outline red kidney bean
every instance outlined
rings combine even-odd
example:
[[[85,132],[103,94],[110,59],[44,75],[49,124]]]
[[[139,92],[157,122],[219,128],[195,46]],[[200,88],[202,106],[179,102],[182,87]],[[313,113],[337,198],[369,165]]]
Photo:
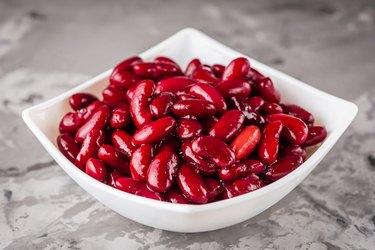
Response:
[[[160,143],[158,143],[155,145],[155,149],[157,153],[161,152],[162,151],[171,151],[177,153],[179,151],[181,143],[180,139],[173,134],[169,134],[160,141]]]
[[[124,177],[121,173],[115,170],[111,172],[108,176],[106,181],[107,185],[111,186],[115,188],[115,183],[118,178]]]
[[[128,89],[133,86],[137,84],[138,82],[142,80],[142,79],[131,72],[129,71],[119,71],[117,72],[113,71],[110,77],[110,86],[123,89]]]
[[[131,157],[131,156],[137,148],[137,147],[132,141],[132,136],[130,135],[126,132],[122,130],[118,130],[113,132],[111,138],[112,144],[129,158]]]
[[[157,63],[167,63],[172,64],[182,72],[179,65],[174,61],[171,58],[163,56],[158,56],[160,57],[156,57],[154,61]]]
[[[106,180],[107,174],[107,170],[103,163],[98,159],[94,158],[91,158],[86,162],[86,166],[85,171],[88,175],[101,182],[103,182]]]
[[[136,56],[133,57],[131,57],[123,61],[114,67],[112,74],[112,76],[114,72],[115,73],[123,71],[130,71],[132,68],[132,66],[138,63],[141,63],[142,61],[142,59],[140,57]],[[110,80],[112,80],[111,77]]]
[[[160,76],[160,72],[158,71],[157,64],[152,62],[141,62],[134,65],[133,65],[132,69],[135,74],[140,77],[150,79],[156,79]]]
[[[93,102],[84,108],[77,110],[77,114],[78,113],[85,119],[83,120],[87,120],[94,112],[95,111],[99,108],[105,105],[104,104],[104,103],[99,101],[95,101]]]
[[[259,158],[265,162],[267,164],[271,164],[275,162],[277,158],[279,149],[279,141],[281,130],[282,132],[283,125],[281,121],[275,121],[266,125],[263,130],[262,137],[262,138],[259,144],[258,150],[258,154]]]
[[[196,97],[190,94],[184,93],[179,93],[177,94],[178,100],[178,101],[185,100],[193,99],[197,99]]]
[[[130,170],[132,178],[138,180],[142,181],[146,181],[147,173],[149,166],[153,157],[154,151],[152,146],[147,144],[145,144],[136,149],[132,155],[130,161]]]
[[[239,195],[251,192],[256,190],[264,186],[266,186],[265,185],[261,179],[255,175],[251,175],[251,176],[241,179],[237,180],[233,182],[233,188],[237,195]]]
[[[230,145],[231,150],[234,152],[236,160],[240,160],[245,158],[251,154],[259,143],[261,137],[261,133],[259,128],[255,126],[251,125],[250,126],[244,127],[241,132],[241,133],[236,136],[232,141]]]
[[[153,118],[149,108],[149,102],[154,92],[155,85],[154,85],[153,81],[149,80],[144,80],[137,84],[134,90],[133,97],[130,104],[130,111],[134,124],[138,129],[152,122]]]
[[[124,177],[116,180],[115,185],[116,188],[125,192],[129,193],[148,198],[161,201],[164,201],[164,199],[159,193],[155,192],[152,191],[147,188],[146,184],[140,181],[132,179],[133,178]]]
[[[272,182],[277,180],[283,177],[291,172],[301,165],[303,161],[302,157],[298,156],[285,156],[287,157],[280,158],[273,164],[267,168],[264,175],[264,179]]]
[[[216,88],[208,84],[202,83],[197,83],[190,87],[189,94],[190,94],[198,98],[206,100],[210,102],[214,105],[216,109],[219,114],[223,114],[227,110],[227,106],[224,99],[221,95]]]
[[[292,144],[296,144],[299,145],[304,143],[308,135],[308,128],[306,124],[300,119],[290,115],[284,114],[273,114],[266,116],[266,118],[269,122],[277,121],[281,121],[285,128],[284,133],[286,137]]]
[[[236,136],[242,127],[244,123],[245,119],[245,117],[241,111],[237,110],[231,110],[227,112],[226,112],[210,130],[208,133],[209,135],[217,138],[224,141],[229,141],[235,136]]]
[[[207,117],[212,116],[216,113],[216,109],[214,105],[210,102],[205,100],[196,99],[198,100],[191,99],[189,100],[182,100],[175,103],[172,108],[173,113],[177,116],[183,117],[184,116],[194,116],[198,118],[203,118]]]
[[[285,145],[280,149],[279,156],[280,157],[291,156],[295,155],[296,156],[301,156],[303,159],[305,161],[307,157],[306,151],[300,146],[298,145]]]
[[[269,103],[264,104],[263,108],[262,109],[263,113],[267,115],[270,114],[274,114],[283,113],[283,109],[279,104],[275,103],[267,102]]]
[[[296,117],[304,121],[307,125],[311,125],[314,123],[314,119],[313,115],[306,110],[301,107],[297,105],[282,105],[283,108],[285,113]]]
[[[247,75],[250,70],[250,65],[249,61],[245,58],[244,57],[240,57],[231,61],[225,69],[222,76],[222,80],[231,80],[242,79]]]
[[[85,170],[85,166],[88,159],[97,156],[97,154],[99,147],[103,144],[105,140],[105,136],[103,131],[100,129],[96,127],[93,128],[93,129],[89,131],[83,142],[80,150],[74,162],[74,163],[77,167],[83,171]]]
[[[169,114],[172,107],[176,99],[175,95],[167,92],[168,93],[163,93],[161,94],[152,101],[150,105],[150,110],[152,115],[158,118],[160,118]]]
[[[270,78],[266,77],[268,78],[263,78],[260,80],[255,82],[255,84],[257,91],[260,95],[265,101],[270,102],[279,103],[280,101],[280,96],[279,92],[275,89],[274,85]]]
[[[265,120],[258,112],[250,110],[250,109],[245,108],[243,111],[244,116],[245,114],[246,121],[245,119],[247,125],[254,125],[259,127],[263,127],[265,124]]]
[[[157,64],[156,62],[157,71],[159,75],[159,76],[166,77],[179,76],[183,75],[183,74],[180,68],[176,63],[172,63],[158,62]]]
[[[178,168],[178,156],[174,153],[170,151],[162,151],[152,160],[149,166],[147,173],[147,181],[148,187],[157,192],[163,193],[170,189],[176,176]]]
[[[126,127],[131,122],[131,118],[130,114],[129,107],[124,107],[122,108],[115,108],[112,113],[112,115],[110,119],[110,124],[112,128],[118,129]]]
[[[221,81],[220,80],[220,79],[215,77],[215,76],[211,71],[206,68],[198,68],[193,72],[192,77],[192,78],[198,80],[206,82],[215,84]]]
[[[202,174],[211,176],[217,173],[218,167],[213,163],[200,156],[193,152],[191,146],[191,142],[184,142],[181,147],[181,149],[184,159],[188,161],[194,165],[199,171]]]
[[[219,178],[224,181],[231,181],[245,177],[250,175],[251,174],[259,174],[263,172],[265,168],[264,164],[261,161],[257,160],[244,160],[246,161],[242,161],[234,163],[233,165],[220,168],[219,173]]]
[[[233,198],[233,197],[237,196],[237,194],[235,190],[234,191],[233,183],[223,183],[224,189],[223,193],[222,194],[222,198],[225,199]]]
[[[57,138],[57,144],[60,151],[69,161],[74,162],[74,161],[80,150],[80,149],[79,145],[75,142],[74,138],[68,133],[62,133],[64,134],[60,134]]]
[[[211,116],[211,117],[204,119],[201,124],[202,124],[203,129],[203,133],[205,133],[211,129],[218,121],[218,118],[214,117],[216,116]]]
[[[247,75],[247,78],[253,82],[258,82],[262,79],[266,77],[265,76],[255,69],[253,68],[252,67]]]
[[[104,89],[102,93],[104,101],[113,102],[125,102],[127,101],[126,96],[126,90],[121,89],[116,87],[108,87]]]
[[[214,178],[204,178],[204,182],[206,185],[208,193],[208,199],[211,200],[215,199],[217,197],[222,194],[224,189],[223,186],[220,181]]]
[[[134,134],[132,139],[133,143],[137,145],[146,144],[152,144],[157,142],[162,139],[172,131],[176,127],[176,123],[175,119],[169,116],[168,116],[161,118],[145,126],[139,130]]]
[[[234,154],[228,146],[222,141],[214,137],[208,136],[202,136],[192,141],[192,151],[201,156],[206,157],[213,161],[217,165],[221,167],[228,166],[234,163],[235,158]]]
[[[132,103],[131,102],[133,98],[134,92],[137,86],[138,85],[133,85],[135,86],[131,86],[128,90],[127,88],[126,95],[126,99],[128,103]]]
[[[83,115],[77,112],[69,112],[62,118],[59,124],[59,129],[60,133],[76,133],[76,132],[85,122]]]
[[[246,103],[250,106],[252,110],[257,112],[261,110],[265,103],[263,98],[259,96],[255,96],[248,98],[246,101]]]
[[[127,157],[119,150],[113,146],[109,145],[101,145],[98,151],[98,155],[99,159],[103,161],[105,165],[111,168],[123,171],[125,174],[130,175],[129,164]]]
[[[177,135],[182,139],[193,139],[193,138],[201,135],[202,133],[202,126],[197,120],[181,118],[178,125],[177,130]]]
[[[186,76],[191,77],[193,73],[194,73],[196,69],[201,67],[202,65],[202,64],[199,59],[194,59],[190,61],[186,68],[185,73]]]
[[[110,109],[106,106],[103,106],[95,110],[91,117],[80,127],[76,133],[75,138],[76,142],[82,143],[85,138],[89,132],[95,128],[99,129],[103,129],[107,124],[111,113]]]
[[[249,96],[251,92],[251,87],[249,83],[243,80],[225,80],[227,81],[222,81],[220,82],[215,86],[217,89],[225,99],[227,99],[233,96],[235,96],[239,98],[245,98]]]
[[[183,194],[190,200],[195,203],[202,204],[207,203],[209,198],[208,195],[208,191],[207,187],[199,173],[197,169],[193,166],[189,164],[184,163],[180,167],[178,171],[178,177],[177,175],[178,184]]]
[[[221,79],[222,76],[225,69],[225,66],[220,64],[216,64],[212,65],[212,70],[214,74],[216,77]]]
[[[69,99],[69,103],[73,110],[77,110],[83,108],[84,108],[90,104],[91,103],[97,100],[97,98],[91,94],[89,93],[75,93],[77,94],[73,94]]]
[[[327,136],[327,131],[324,127],[320,126],[310,126],[308,129],[308,135],[306,140],[303,144],[304,147],[308,146],[312,146],[322,142],[323,141],[324,141]]]
[[[172,203],[185,204],[191,204],[191,202],[186,198],[185,197],[179,189],[179,188],[174,186],[165,194],[166,200],[167,201]]]

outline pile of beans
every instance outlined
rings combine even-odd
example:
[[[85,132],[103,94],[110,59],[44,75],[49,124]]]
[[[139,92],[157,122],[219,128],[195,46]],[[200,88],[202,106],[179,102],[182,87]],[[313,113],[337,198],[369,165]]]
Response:
[[[204,64],[198,59],[193,59],[183,72],[177,63],[166,57],[158,57],[152,62],[145,62],[139,57],[131,57],[117,65],[110,76],[108,85],[103,91],[101,100],[88,93],[78,93],[71,96],[69,102],[73,111],[66,114],[60,122],[57,144],[61,152],[80,169],[95,179],[120,190],[137,195],[167,202],[189,204],[202,204],[230,198],[256,190],[283,177],[301,165],[306,158],[305,148],[322,142],[327,136],[326,128],[314,125],[314,116],[301,107],[293,104],[281,104],[279,92],[275,88],[272,80],[251,67],[247,58],[236,58],[226,66],[215,64],[211,66]]]

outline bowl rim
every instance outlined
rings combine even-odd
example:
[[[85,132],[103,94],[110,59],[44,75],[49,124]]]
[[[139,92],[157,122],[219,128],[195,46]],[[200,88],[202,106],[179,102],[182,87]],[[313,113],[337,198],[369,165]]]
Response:
[[[36,124],[33,119],[33,116],[51,106],[68,98],[73,94],[83,90],[108,77],[113,69],[110,69],[57,96],[26,109],[22,113],[23,120],[52,157],[59,162],[58,165],[72,178],[71,174],[75,175],[86,183],[89,183],[98,189],[116,196],[121,199],[165,210],[189,214],[190,213],[202,212],[220,209],[245,202],[257,197],[261,196],[280,188],[298,177],[314,165],[314,162],[319,162],[333,146],[350,124],[358,112],[358,108],[356,104],[322,91],[290,76],[260,62],[252,58],[242,54],[222,44],[201,32],[193,28],[185,28],[147,50],[138,55],[145,58],[153,56],[155,52],[167,46],[172,43],[179,37],[186,36],[203,39],[212,44],[213,48],[222,52],[233,58],[238,56],[242,56],[249,59],[254,66],[260,71],[266,71],[270,74],[279,78],[283,78],[288,84],[297,85],[301,85],[308,91],[319,95],[323,98],[331,100],[345,108],[345,112],[339,124],[327,137],[325,140],[309,158],[299,167],[284,177],[258,190],[229,199],[219,201],[200,205],[194,204],[177,204],[159,201],[124,192],[98,181],[80,170],[64,156],[41,129]]]

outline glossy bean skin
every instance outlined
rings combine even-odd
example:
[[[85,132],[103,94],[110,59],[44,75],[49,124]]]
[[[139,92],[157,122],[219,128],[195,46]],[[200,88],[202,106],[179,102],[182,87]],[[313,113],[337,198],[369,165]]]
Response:
[[[126,128],[124,127],[128,126],[131,121],[131,117],[128,105],[126,105],[126,106],[113,109],[112,114],[110,120],[110,124],[112,128],[117,129]]]
[[[210,136],[201,136],[194,140],[191,145],[193,152],[203,157],[206,157],[213,161],[217,166],[222,167],[228,166],[234,163],[235,158],[234,154],[231,150],[228,145],[227,145],[222,141],[214,137]]]
[[[191,77],[193,73],[194,73],[196,69],[200,68],[202,65],[202,64],[199,59],[192,59],[187,66],[185,71],[185,75],[189,77]]]
[[[205,133],[211,129],[218,121],[220,119],[216,118],[218,117],[212,116],[208,118],[207,118],[202,121],[201,122],[203,129],[203,133]]]
[[[186,141],[182,144],[181,149],[184,159],[189,162],[197,168],[201,174],[207,175],[209,176],[213,175],[218,172],[218,167],[213,163],[198,155],[194,152],[193,151],[191,147],[191,142]]]
[[[198,68],[193,72],[192,77],[192,78],[197,80],[214,84],[216,84],[220,82],[220,79],[216,77],[215,76],[211,71],[206,68],[200,67],[202,68]]]
[[[132,103],[131,102],[133,98],[135,89],[136,89],[137,85],[135,85],[128,88],[130,89],[127,89],[126,94],[126,99],[128,103]]]
[[[177,135],[182,139],[192,139],[201,135],[203,130],[202,126],[199,122],[199,121],[192,119],[181,118],[178,124],[177,129]]]
[[[93,95],[89,93],[75,93],[77,94],[73,94],[69,99],[69,103],[73,110],[76,110],[84,108],[90,104],[95,101],[97,101],[97,98]]]
[[[197,99],[196,97],[190,94],[182,92],[181,92],[177,94],[178,101],[185,100],[193,99]]]
[[[104,133],[101,129],[95,128],[91,130],[90,130],[83,142],[80,150],[74,162],[74,163],[77,167],[83,171],[85,171],[85,167],[87,160],[93,157],[97,157],[97,153],[100,146],[104,143],[105,139],[105,137]]]
[[[304,143],[307,138],[308,134],[308,128],[306,124],[300,119],[290,115],[284,114],[272,114],[266,116],[266,120],[270,122],[277,121],[281,121],[283,125],[285,128],[284,133],[287,139],[293,144],[299,145]]]
[[[245,102],[244,102],[239,98],[238,98],[234,96],[229,99],[230,106],[234,109],[236,109],[242,111],[246,118],[245,123],[247,125],[255,125],[259,127],[263,127],[265,123],[265,119],[257,112],[252,109],[250,105]]]
[[[269,103],[265,103],[262,109],[262,110],[265,115],[274,114],[283,113],[283,107],[276,103],[267,102]]]
[[[285,113],[296,117],[304,121],[307,125],[311,125],[313,124],[315,120],[312,114],[306,110],[301,107],[297,105],[293,105],[289,104],[290,105],[282,105],[283,108]]]
[[[240,160],[245,158],[252,153],[260,141],[261,135],[260,129],[256,126],[250,125],[251,126],[244,127],[240,133],[233,139],[230,145],[231,150],[234,152],[236,160]]]
[[[284,145],[281,149],[279,153],[279,157],[292,156],[298,156],[302,157],[304,161],[306,160],[307,156],[307,154],[305,150],[299,145]]]
[[[187,199],[180,190],[178,186],[173,186],[168,192],[167,191],[165,195],[166,201],[167,201],[171,203],[184,204],[192,204],[192,202]]]
[[[216,64],[212,65],[212,71],[215,76],[220,79],[221,79],[222,76],[225,69],[225,66],[220,64]]]
[[[224,189],[223,186],[220,181],[215,178],[207,177],[203,179],[206,185],[208,193],[208,199],[211,200],[215,199],[217,197],[222,194]]]
[[[280,158],[273,164],[267,168],[264,174],[264,179],[272,182],[277,180],[283,177],[291,172],[301,165],[303,161],[302,157],[298,156],[285,156],[287,157]]]
[[[85,170],[86,174],[101,182],[103,182],[106,180],[107,174],[107,170],[105,166],[99,159],[95,158],[90,158],[86,163]]]
[[[164,77],[168,77],[179,76],[183,75],[183,74],[180,68],[176,63],[164,62],[157,62],[156,65],[159,76]]]
[[[151,145],[145,144],[136,149],[132,155],[130,161],[130,170],[132,178],[136,180],[142,181],[146,182],[147,172],[148,168],[150,164],[154,154],[154,149]]]
[[[147,188],[146,184],[140,181],[131,178],[125,177],[121,177],[123,178],[118,178],[115,183],[115,187],[118,189],[123,191],[129,193],[148,198],[156,200],[162,201],[166,200],[159,193],[155,192],[152,191]]]
[[[133,86],[135,86],[138,82],[142,80],[143,79],[139,77],[130,71],[127,71],[123,70],[125,71],[121,71],[114,73],[112,73],[110,77],[110,84],[109,86],[118,88],[126,90]]]
[[[147,183],[148,187],[157,192],[164,193],[170,189],[176,176],[178,168],[178,156],[174,153],[170,151],[162,151],[158,154],[157,154],[150,164],[147,173]]]
[[[105,165],[111,168],[116,169],[122,171],[126,174],[128,175],[130,174],[128,158],[119,150],[113,146],[109,145],[101,145],[98,151],[98,157],[101,161],[105,163]]]
[[[237,196],[240,195],[254,191],[264,186],[266,186],[265,185],[261,179],[255,175],[251,175],[251,176],[241,179],[237,180],[233,182],[233,188]]]
[[[324,141],[327,136],[327,130],[322,126],[310,126],[308,130],[308,133],[306,141],[303,144],[303,146],[312,146],[322,142],[323,141]]]
[[[175,129],[177,124],[174,118],[173,118],[169,116],[165,116],[165,117],[159,119],[145,126],[136,132],[133,136],[132,140],[135,145],[149,144],[153,144],[164,138],[167,135],[173,130]]]
[[[157,67],[157,63],[151,62],[142,62],[135,64],[132,66],[132,70],[136,76],[147,79],[158,79],[156,78],[160,77],[160,72],[159,72]]]
[[[257,112],[261,110],[265,103],[264,99],[262,97],[258,96],[254,96],[249,98],[246,100],[246,102],[251,108],[253,110]]]
[[[77,110],[76,114],[77,113],[85,119],[83,120],[87,120],[94,112],[95,111],[99,108],[105,105],[103,102],[99,101],[95,101],[88,105],[84,108]]]
[[[224,181],[233,181],[250,175],[251,174],[258,174],[262,173],[265,169],[264,165],[261,161],[257,160],[247,160],[243,161],[237,162],[230,166],[220,168],[219,173],[219,178]]]
[[[126,96],[126,90],[121,89],[116,87],[106,87],[102,92],[103,99],[104,101],[116,103],[117,102],[125,102],[127,101]]]
[[[245,117],[241,111],[237,110],[231,110],[223,114],[223,115],[214,126],[210,129],[208,133],[209,135],[217,138],[226,142],[231,140],[234,136],[236,136],[242,127],[245,121]]]
[[[132,141],[132,136],[126,132],[122,130],[117,130],[112,133],[111,138],[112,144],[129,158],[131,157],[131,156],[137,148],[137,147]]]
[[[172,108],[174,115],[181,117],[190,115],[199,118],[203,118],[212,116],[216,113],[216,109],[214,105],[210,102],[205,100],[196,99],[191,99],[187,100],[182,100],[175,103]]]
[[[169,151],[167,150],[177,153],[181,145],[181,142],[179,138],[172,133],[170,133],[165,137],[158,143],[154,146],[156,154],[162,151]]]
[[[120,178],[125,177],[124,175],[119,172],[114,170],[115,171],[113,171],[109,174],[108,175],[107,179],[106,181],[107,185],[111,186],[115,188],[115,184],[116,180]]]
[[[215,107],[218,114],[222,114],[226,112],[227,108],[226,102],[218,90],[214,87],[208,84],[202,83],[197,83],[190,87],[189,94],[190,94],[200,99],[203,99],[208,101],[212,103]]]
[[[131,102],[130,103],[130,111],[133,122],[136,127],[140,128],[152,122],[153,117],[149,108],[149,102],[154,92],[155,85],[153,81],[149,80],[143,80],[137,84],[134,90]]]
[[[243,80],[225,80],[227,81],[222,81],[220,82],[215,86],[217,89],[225,99],[229,99],[230,97],[235,96],[241,98],[246,98],[250,95],[251,91],[251,87],[249,83],[247,81]]]
[[[237,192],[234,190],[233,183],[228,182],[224,182],[223,185],[224,189],[222,195],[222,199],[229,199],[237,196]]]
[[[155,89],[155,94],[159,95],[159,94],[167,92],[173,93],[174,94],[187,88],[198,81],[194,80],[196,79],[193,79],[181,76],[176,76],[178,77],[174,77],[163,79],[157,83],[157,85]]]
[[[60,134],[57,138],[57,144],[60,151],[69,161],[74,162],[74,161],[80,150],[80,149],[79,145],[75,142],[74,138],[68,133],[62,133],[64,134]]]
[[[222,80],[233,80],[242,79],[247,75],[250,70],[250,65],[249,61],[246,58],[240,57],[231,61],[225,69],[222,75]]]
[[[159,63],[168,63],[173,65],[177,68],[182,72],[179,65],[173,60],[171,58],[163,56],[159,56],[155,58],[154,61],[154,62]]]
[[[259,144],[258,150],[258,154],[259,158],[265,162],[267,164],[271,164],[275,162],[277,158],[279,149],[279,142],[280,136],[283,126],[282,122],[280,121],[276,121],[268,124],[264,127],[262,134],[262,138]]]
[[[60,133],[76,133],[81,126],[85,123],[85,119],[84,119],[83,115],[78,112],[68,112],[68,113],[64,115],[59,124],[59,129]]]
[[[151,114],[157,118],[160,118],[169,115],[172,107],[176,99],[175,95],[167,92],[168,93],[163,93],[158,96],[159,97],[154,98],[150,105],[150,108]]]
[[[280,101],[280,96],[279,92],[275,89],[274,85],[271,79],[267,77],[268,78],[263,78],[259,81],[256,81],[255,84],[257,91],[264,100],[268,102],[279,103]]]
[[[209,198],[208,195],[208,191],[207,187],[199,173],[197,169],[193,166],[189,164],[185,163],[179,167],[177,178],[179,187],[182,192],[187,198],[193,202],[198,204],[202,204],[207,203]]]

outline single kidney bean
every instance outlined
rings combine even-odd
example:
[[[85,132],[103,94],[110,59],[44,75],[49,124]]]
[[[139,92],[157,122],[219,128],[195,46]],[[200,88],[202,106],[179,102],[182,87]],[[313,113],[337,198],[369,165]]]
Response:
[[[122,178],[118,178],[115,183],[115,187],[120,190],[133,194],[144,197],[153,199],[155,200],[164,201],[164,198],[158,193],[152,191],[147,188],[146,184],[140,181],[132,179],[133,178],[124,177]]]
[[[103,161],[105,165],[111,168],[123,171],[125,174],[130,175],[129,164],[127,157],[119,150],[113,146],[109,145],[101,145],[98,151],[98,155],[99,159]]]
[[[208,193],[208,199],[211,200],[215,199],[217,197],[222,194],[224,189],[223,186],[220,181],[214,178],[213,178],[208,177],[203,179],[206,185]]]
[[[151,102],[150,107],[151,114],[157,118],[160,118],[169,114],[172,107],[176,99],[175,95],[167,92],[168,93],[162,93]]]
[[[100,146],[104,143],[105,139],[105,135],[103,131],[97,127],[94,127],[93,129],[89,131],[83,142],[80,150],[74,162],[74,163],[77,167],[83,171],[85,170],[85,166],[88,159],[97,156],[97,153]]]
[[[104,164],[98,159],[94,158],[90,158],[86,163],[86,166],[85,171],[88,175],[101,182],[103,182],[106,180],[107,174],[107,170]]]
[[[226,112],[210,130],[208,133],[209,135],[217,138],[224,141],[229,141],[235,136],[236,136],[242,127],[244,123],[245,119],[245,117],[241,111],[237,110],[231,110],[227,112]]]
[[[242,161],[234,163],[233,165],[220,168],[219,173],[219,178],[224,181],[231,181],[245,177],[250,175],[251,174],[259,174],[263,172],[265,168],[264,164],[261,161],[257,160],[244,160],[246,161]]]
[[[171,58],[163,56],[159,56],[157,57],[153,60],[157,63],[167,63],[172,64],[182,72],[179,65],[173,60]]]
[[[215,76],[211,71],[206,68],[198,68],[193,72],[192,77],[192,78],[198,80],[206,82],[215,84],[221,81],[220,80],[220,79],[215,77]]]
[[[301,165],[303,161],[302,157],[298,156],[285,156],[287,157],[280,158],[273,164],[267,168],[264,175],[264,179],[272,182],[277,180],[283,177],[291,172]]]
[[[222,81],[218,83],[215,87],[221,94],[225,99],[229,99],[230,97],[235,96],[241,98],[246,98],[250,95],[251,91],[251,87],[249,83],[247,81],[243,80],[225,80],[227,81]]]
[[[267,102],[269,103],[264,104],[263,108],[262,109],[263,113],[266,115],[270,114],[274,114],[283,113],[283,109],[279,104],[275,103]]]
[[[138,180],[142,181],[146,181],[147,173],[148,169],[154,154],[154,150],[152,146],[147,144],[145,144],[136,149],[132,155],[130,161],[130,170],[132,178]]]
[[[265,185],[261,179],[255,175],[251,175],[247,177],[242,179],[239,179],[233,182],[233,188],[236,193],[236,195],[239,195],[251,192],[256,190],[264,186],[266,186]]]
[[[185,196],[190,200],[195,203],[202,204],[207,203],[209,198],[208,195],[208,191],[207,187],[199,173],[197,169],[193,166],[189,164],[185,163],[179,167],[177,178],[180,189]]]
[[[188,87],[197,82],[197,80],[189,78],[182,76],[174,76],[176,77],[172,77],[164,79],[158,82],[155,89],[155,94],[159,95],[162,93],[169,92],[175,94],[180,91]]]
[[[119,71],[117,72],[113,71],[110,77],[110,86],[123,89],[125,90],[137,84],[138,82],[142,80],[141,78],[137,76],[133,73],[129,71]]]
[[[280,96],[279,92],[275,89],[274,85],[270,78],[266,77],[268,78],[263,78],[259,81],[256,81],[255,84],[257,91],[260,95],[265,101],[270,102],[279,103],[280,101]]]
[[[212,71],[216,77],[221,79],[222,76],[225,69],[225,66],[220,64],[215,64],[211,66],[212,70]]]
[[[91,117],[80,127],[76,133],[75,138],[76,142],[82,143],[86,137],[89,132],[95,128],[99,129],[103,129],[107,124],[111,113],[110,109],[107,106],[103,106],[95,110]]]
[[[128,103],[132,103],[131,102],[133,98],[134,92],[137,86],[138,85],[133,85],[135,86],[131,86],[128,90],[127,88],[126,95],[126,99]]]
[[[190,116],[188,115],[194,116],[198,118],[203,118],[212,116],[216,113],[216,109],[214,105],[210,102],[205,100],[196,99],[198,100],[191,99],[189,100],[182,100],[175,103],[172,108],[173,113],[177,116],[183,117],[184,116]]]
[[[312,114],[306,110],[301,107],[297,105],[282,105],[283,108],[285,113],[296,117],[302,120],[308,125],[312,125],[314,122],[314,118]]]
[[[183,75],[183,74],[179,66],[175,63],[174,64],[172,63],[158,62],[157,64],[156,62],[157,74],[159,76],[166,77],[179,76]]]
[[[66,114],[65,114],[63,118],[61,120],[59,124],[59,129],[60,133],[76,133],[76,132],[85,122],[85,120],[82,114],[78,112],[70,112]]]
[[[132,70],[137,76],[148,79],[157,79],[159,76],[160,78],[160,73],[157,67],[157,63],[149,62],[139,62],[141,63],[134,64],[132,68]]]
[[[99,108],[105,105],[103,102],[99,101],[95,101],[93,102],[84,108],[77,110],[77,114],[78,113],[85,119],[83,120],[87,120],[94,112],[95,111]]]
[[[106,182],[108,185],[113,187],[116,188],[115,185],[116,180],[119,178],[124,177],[121,173],[115,170],[111,172],[108,176]]]
[[[225,183],[224,181],[223,185],[224,189],[222,194],[222,198],[225,199],[233,198],[233,197],[237,196],[237,192],[234,190],[233,183]]]
[[[189,92],[189,94],[190,94],[198,98],[206,100],[210,102],[214,105],[216,109],[219,114],[223,114],[227,110],[227,106],[225,101],[224,99],[215,87],[205,83],[197,83],[191,86]]]
[[[161,118],[145,126],[136,132],[133,136],[132,140],[135,145],[150,144],[156,143],[157,142],[162,139],[172,131],[176,127],[176,123],[175,119],[169,116],[168,116]]]
[[[296,144],[299,145],[304,143],[308,135],[308,128],[306,124],[300,119],[290,115],[284,114],[273,114],[266,116],[266,118],[269,122],[276,121],[281,121],[285,128],[284,133],[286,137],[292,144]]]
[[[250,65],[249,61],[245,58],[244,57],[240,57],[231,61],[225,69],[222,75],[222,80],[231,80],[242,79],[247,75],[250,70]]]
[[[163,138],[160,142],[155,145],[155,149],[156,153],[158,153],[162,151],[171,151],[177,153],[179,153],[179,151],[181,143],[180,139],[176,136],[174,134],[170,133],[170,134]]]
[[[121,89],[117,87],[108,87],[104,89],[102,93],[104,101],[113,102],[125,102],[127,101],[126,96],[126,90]]]
[[[303,144],[303,146],[312,146],[322,142],[327,136],[327,130],[324,128],[326,127],[318,126],[310,126],[308,129],[308,135],[306,140]]]
[[[132,136],[130,135],[126,132],[122,130],[117,130],[113,132],[111,138],[112,144],[129,158],[131,157],[131,156],[137,148],[137,146],[136,145],[132,143]]]
[[[154,85],[153,81],[149,80],[144,80],[137,84],[134,90],[133,97],[130,103],[130,111],[134,124],[138,129],[152,122],[153,118],[149,108],[149,102],[154,92],[155,85]]]
[[[218,118],[214,117],[216,116],[212,116],[210,117],[205,119],[201,122],[203,129],[203,133],[205,133],[211,129],[218,121]]]
[[[126,127],[131,122],[131,118],[129,108],[126,104],[126,107],[122,107],[113,109],[111,118],[110,119],[110,124],[112,128],[118,129]]]
[[[89,93],[76,93],[78,94],[73,94],[69,99],[69,103],[73,110],[77,110],[83,108],[84,108],[94,101],[97,101],[97,98],[93,95]]]
[[[246,103],[250,106],[252,110],[257,112],[261,110],[263,107],[265,103],[263,98],[259,96],[255,96],[248,98],[246,101]]]
[[[281,121],[275,121],[266,125],[263,130],[262,137],[262,138],[259,144],[258,150],[258,154],[259,158],[265,162],[267,164],[271,164],[275,162],[277,158],[279,149],[279,141],[281,130],[282,132],[283,125]]]
[[[148,187],[157,192],[163,193],[170,189],[176,176],[178,168],[178,156],[174,153],[170,151],[162,151],[152,160],[149,166],[147,173],[147,181]]]
[[[186,141],[182,144],[181,148],[182,154],[185,160],[193,164],[199,171],[202,174],[211,176],[217,173],[218,167],[213,163],[200,156],[193,152],[192,148],[191,147],[191,142]]]
[[[301,156],[303,159],[305,161],[307,157],[306,151],[300,146],[298,145],[285,145],[280,149],[279,156],[280,157],[290,156],[294,155],[297,156]]]
[[[253,82],[258,82],[264,78],[265,78],[265,76],[255,69],[253,68],[251,68],[247,75],[247,78]]]
[[[201,156],[206,157],[213,161],[217,165],[220,167],[228,166],[234,163],[235,158],[234,154],[228,146],[222,141],[214,137],[210,136],[202,136],[192,141],[192,151]]]
[[[74,161],[80,150],[80,148],[78,144],[75,141],[71,134],[67,133],[62,133],[64,134],[60,134],[57,138],[57,144],[60,151],[66,158],[72,162],[74,162]]]
[[[136,56],[133,57],[131,57],[123,61],[114,67],[112,74],[112,76],[114,72],[115,73],[123,71],[130,71],[132,68],[132,66],[138,63],[141,63],[142,61],[142,59],[140,57]],[[110,80],[111,82],[111,77]]]
[[[185,197],[182,193],[177,186],[173,186],[165,195],[166,201],[173,203],[184,204],[191,204],[191,202],[186,198]]]
[[[193,73],[194,73],[196,69],[200,68],[202,65],[202,64],[199,59],[192,59],[187,66],[185,71],[185,75],[189,77],[191,77]]]
[[[201,135],[202,133],[202,126],[197,120],[191,119],[181,118],[178,125],[177,130],[177,135],[182,139],[193,139],[193,138]]]
[[[245,158],[251,154],[258,144],[260,140],[261,136],[261,134],[260,130],[257,126],[249,125],[251,126],[244,127],[240,133],[233,140],[230,145],[231,150],[234,152],[236,160],[240,160]]]

